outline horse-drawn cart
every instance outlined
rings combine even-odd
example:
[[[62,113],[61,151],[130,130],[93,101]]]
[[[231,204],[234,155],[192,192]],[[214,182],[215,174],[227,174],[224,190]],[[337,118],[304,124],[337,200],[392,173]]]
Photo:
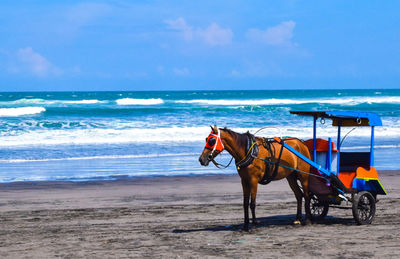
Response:
[[[343,201],[352,203],[352,210],[354,218],[358,224],[368,224],[372,222],[375,214],[375,208],[376,198],[378,194],[385,195],[387,194],[379,180],[377,171],[374,167],[374,126],[382,126],[382,121],[376,113],[362,112],[322,111],[291,111],[292,114],[303,116],[311,116],[313,119],[313,138],[305,141],[311,152],[312,159],[307,158],[302,154],[285,143],[282,139],[276,138],[284,147],[307,163],[312,166],[309,183],[311,194],[310,207],[313,219],[323,219],[327,214],[330,205],[340,205]],[[369,152],[342,152],[341,147],[342,143],[341,134],[341,127],[364,127],[367,126],[371,127],[371,133],[370,148]],[[332,125],[337,127],[337,135],[336,148],[331,138],[325,139],[317,138],[317,119],[325,120],[326,119],[332,119]]]
[[[225,148],[235,160],[236,168],[241,179],[243,190],[244,222],[244,229],[248,230],[249,222],[249,204],[252,214],[253,225],[257,223],[255,213],[257,190],[258,183],[263,185],[286,178],[297,200],[297,212],[294,224],[300,224],[302,217],[301,209],[303,196],[305,201],[306,224],[310,223],[312,219],[322,219],[326,216],[331,205],[341,205],[342,201],[351,202],[354,217],[358,224],[367,224],[371,223],[375,214],[375,206],[377,194],[387,194],[378,178],[378,174],[374,166],[374,127],[383,125],[380,117],[374,113],[360,112],[318,111],[294,111],[290,113],[302,116],[309,116],[313,118],[313,138],[305,141],[294,138],[268,138],[256,137],[248,132],[243,134],[235,132],[226,128],[221,129],[216,126],[212,127],[212,131],[206,139],[206,144],[198,161],[205,167],[212,161],[218,168],[227,168],[230,164],[223,166],[214,160]],[[345,137],[341,138],[341,127],[364,127],[371,126],[370,152],[341,152],[341,146]],[[332,125],[337,127],[337,135],[336,148],[331,138],[325,139],[317,138],[317,119],[324,121],[328,119],[332,120]]]

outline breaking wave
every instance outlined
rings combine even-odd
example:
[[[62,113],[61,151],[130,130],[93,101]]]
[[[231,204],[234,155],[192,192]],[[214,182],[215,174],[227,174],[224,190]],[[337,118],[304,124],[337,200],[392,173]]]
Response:
[[[334,104],[348,106],[356,105],[366,103],[368,104],[377,103],[400,104],[400,97],[396,96],[381,96],[377,97],[346,97],[340,98],[300,99],[282,99],[278,98],[264,99],[250,99],[244,100],[234,99],[230,100],[226,99],[207,99],[185,100],[179,100],[175,101],[176,103],[191,104],[210,105],[233,106],[248,105],[246,106],[255,105],[285,105],[306,104],[313,103],[330,104]]]
[[[116,103],[119,105],[154,105],[163,104],[164,102],[163,100],[159,98],[143,99],[124,98],[116,100]]]
[[[100,128],[68,129],[41,129],[25,131],[3,133],[0,139],[0,147],[27,146],[60,145],[73,145],[104,144],[139,143],[143,144],[160,143],[166,144],[171,143],[180,143],[203,142],[205,137],[209,134],[210,127],[167,127],[165,128],[124,128],[120,129]],[[282,127],[278,130],[270,129],[258,133],[257,136],[269,137],[278,136],[294,136],[303,139],[311,138],[312,134],[312,128],[297,128],[290,126]],[[375,132],[375,137],[400,137],[400,129],[396,128],[378,127]],[[335,128],[330,128],[319,132],[320,137],[336,136],[337,132]],[[353,135],[360,137],[370,137],[370,128],[360,128]],[[232,128],[238,132],[244,132],[248,131],[255,133],[259,128]]]
[[[43,112],[47,110],[46,109],[42,107],[20,107],[18,108],[0,108],[0,117],[15,117],[19,116],[28,115],[38,114]]]

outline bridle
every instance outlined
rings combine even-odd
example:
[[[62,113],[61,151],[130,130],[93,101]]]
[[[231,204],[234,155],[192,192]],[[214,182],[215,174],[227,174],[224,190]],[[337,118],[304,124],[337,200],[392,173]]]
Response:
[[[217,134],[215,134],[214,130],[212,131],[206,139],[206,143],[205,148],[211,150],[211,152],[207,158],[209,162],[210,161],[213,162],[213,163],[216,167],[220,169],[224,169],[228,167],[231,163],[233,159],[233,156],[230,161],[226,166],[218,163],[214,159],[213,155],[215,151],[221,152],[224,150],[224,146],[220,135],[220,131],[217,127]]]
[[[208,157],[208,158],[211,162],[211,160],[215,151],[216,150],[220,152],[221,152],[224,150],[224,146],[222,142],[222,140],[220,136],[220,131],[221,130],[217,129],[217,134],[214,133],[214,130],[210,133],[206,140],[206,143],[205,148],[211,150],[211,153]]]

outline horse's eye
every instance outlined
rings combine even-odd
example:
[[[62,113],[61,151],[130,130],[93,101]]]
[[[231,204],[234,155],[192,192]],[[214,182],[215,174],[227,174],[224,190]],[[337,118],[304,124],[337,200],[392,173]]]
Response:
[[[216,141],[216,139],[212,137],[210,139],[209,137],[208,144],[208,145],[212,147],[213,146],[215,145]]]

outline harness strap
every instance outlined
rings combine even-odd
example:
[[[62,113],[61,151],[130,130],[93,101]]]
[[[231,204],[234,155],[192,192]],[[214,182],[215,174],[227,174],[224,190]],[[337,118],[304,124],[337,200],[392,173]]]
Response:
[[[236,166],[237,166],[237,170],[239,170],[242,168],[249,166],[253,162],[255,157],[257,157],[259,150],[257,145],[257,141],[255,140],[254,136],[249,133],[247,133],[247,148],[246,146],[247,151],[245,157],[241,160],[239,162],[235,162]]]
[[[279,168],[284,146],[282,141],[280,152],[278,156],[278,158],[276,162],[268,161],[269,160],[260,159],[268,163],[268,165],[265,172],[263,177],[259,182],[260,184],[265,185],[269,183],[276,178],[276,176],[278,173]],[[270,155],[269,159],[272,159],[274,156],[275,158],[275,152],[272,152],[271,143],[273,142],[277,142],[274,140],[265,140],[264,138],[264,142],[267,143],[268,149],[269,153],[270,151]],[[270,164],[273,165],[274,172],[273,170],[272,174],[269,174],[271,170],[270,165],[269,167]]]
[[[284,147],[284,141],[296,139],[298,138],[286,138],[284,139],[280,139],[280,142],[278,142],[274,139],[264,139],[264,144],[270,153],[269,161],[265,159],[260,159],[262,160],[266,162],[267,162],[267,167],[263,177],[259,182],[260,184],[265,185],[269,183],[276,178],[280,166],[285,168],[285,166],[280,165],[282,155]],[[271,159],[276,156],[275,155],[275,148],[273,153],[272,151],[271,144],[272,142],[276,142],[282,145],[276,162],[272,162]],[[271,169],[269,165],[273,165],[274,167],[273,168],[274,170],[270,176],[269,172],[272,171],[269,169]],[[293,168],[288,168],[294,170],[298,170]]]
[[[295,171],[306,174],[317,177],[323,179],[328,180],[327,178],[320,175],[315,174],[307,172],[297,169],[287,166],[279,164],[278,166],[281,167]],[[275,165],[275,163],[262,158],[256,157],[255,158],[265,162],[271,164]]]
[[[274,156],[275,156],[275,151],[274,153],[272,152],[271,143],[273,142],[277,142],[276,140],[272,139],[264,139],[264,146],[267,148],[271,155],[271,157],[267,157],[267,159],[256,157],[255,158],[265,162],[267,165],[267,169],[262,180],[258,183],[263,184],[267,184],[273,180],[276,177],[279,167],[281,167],[294,171],[301,173],[310,175],[319,178],[324,179],[330,182],[330,179],[326,177],[308,172],[303,171],[296,168],[294,168],[280,164],[281,156],[283,151],[284,145],[283,146],[284,141],[289,140],[298,139],[296,138],[288,138],[284,139],[281,139],[280,144],[281,144],[281,148],[279,156],[277,162],[273,162],[269,160]],[[268,174],[269,168],[270,170],[270,165],[274,166],[274,171],[272,175],[270,177]],[[339,190],[338,188],[334,186],[335,188]]]

